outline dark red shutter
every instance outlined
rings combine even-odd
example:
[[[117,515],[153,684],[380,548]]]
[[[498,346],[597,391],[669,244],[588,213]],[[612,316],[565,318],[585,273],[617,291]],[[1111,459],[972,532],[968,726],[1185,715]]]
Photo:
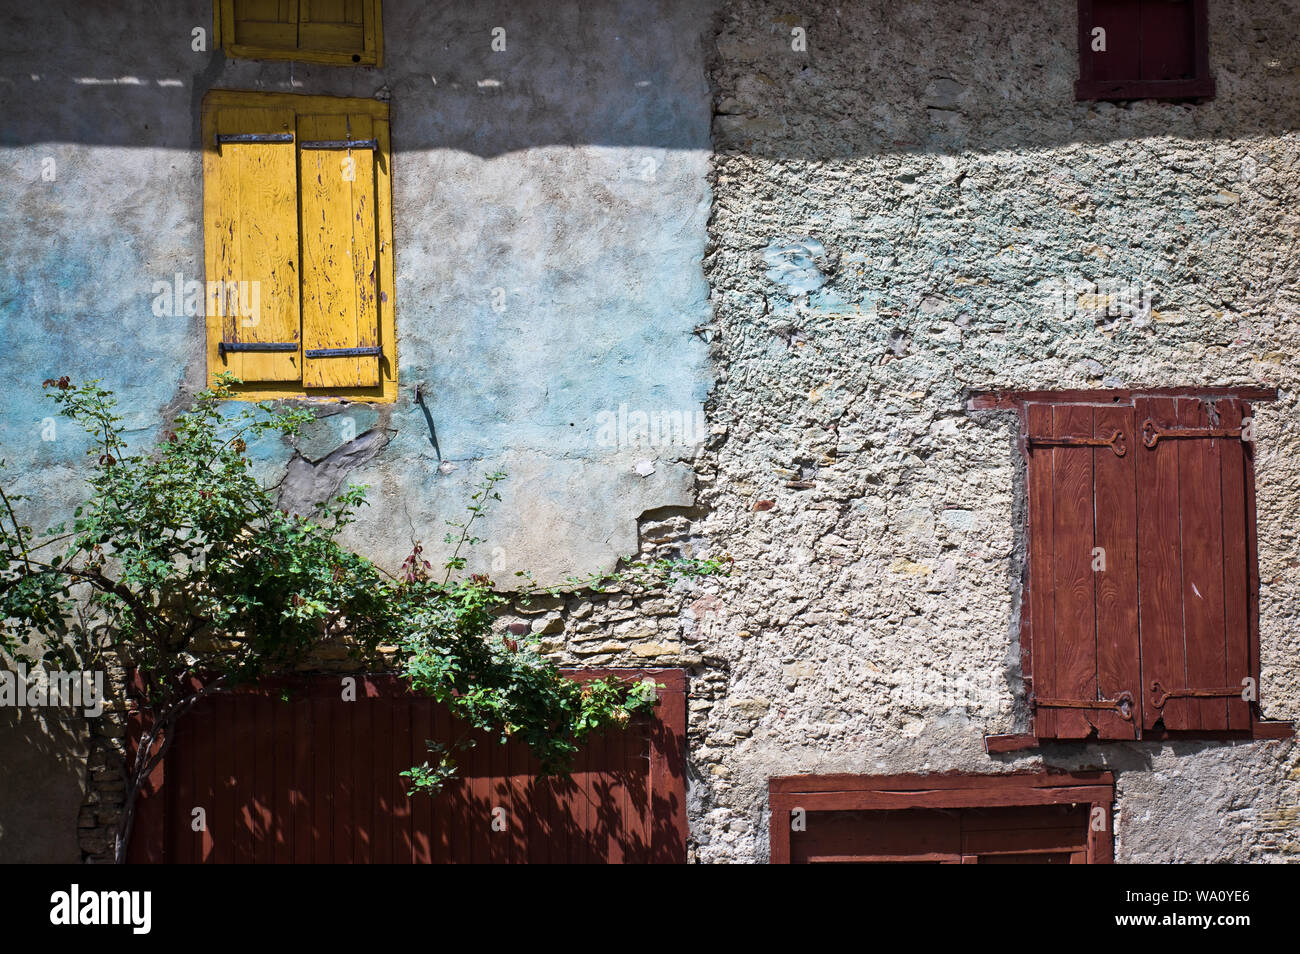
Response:
[[[1032,675],[1036,735],[1041,738],[1084,738],[1094,733],[1105,740],[1138,738],[1137,714],[1141,696],[1137,607],[1137,550],[1133,407],[1032,403],[1026,406],[1029,513],[1029,580]],[[1104,569],[1094,570],[1094,562],[1104,554]],[[1094,447],[1083,441],[1114,441]],[[1117,702],[1127,699],[1131,703],[1122,709]]]
[[[1190,79],[1195,75],[1195,43],[1194,4],[1188,0],[1141,0],[1135,5],[1139,8],[1141,48],[1139,78],[1146,80],[1163,80]]]
[[[1206,98],[1214,96],[1215,85],[1209,71],[1207,0],[1078,0],[1079,79],[1075,86],[1077,99],[1122,100],[1140,98]],[[1099,28],[1105,31],[1105,50],[1095,50],[1093,32]]]
[[[1092,79],[1106,81],[1124,81],[1138,79],[1141,74],[1141,45],[1142,9],[1141,4],[1132,0],[1093,0],[1091,22],[1084,23],[1080,41],[1083,54],[1092,63]],[[1104,52],[1092,50],[1092,30],[1099,27],[1105,30],[1106,48]]]
[[[1231,398],[1212,401],[1183,397],[1136,399],[1138,429],[1156,440],[1151,447],[1145,441],[1138,446],[1138,530],[1145,729],[1162,722],[1166,730],[1199,732],[1251,729],[1251,709],[1242,696],[1243,679],[1258,677],[1251,670],[1250,553],[1247,533],[1250,519],[1247,483],[1250,460],[1240,436],[1210,436],[1210,431],[1238,432],[1249,407]],[[1159,436],[1172,428],[1174,436]]]

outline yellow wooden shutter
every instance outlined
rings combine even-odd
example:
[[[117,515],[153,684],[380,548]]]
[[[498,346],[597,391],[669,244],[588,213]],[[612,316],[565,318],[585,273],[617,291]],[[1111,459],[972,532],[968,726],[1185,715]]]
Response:
[[[293,110],[223,106],[208,110],[204,124],[205,259],[208,293],[205,300],[210,344],[209,367],[232,372],[244,382],[300,381],[300,342],[297,189]]]
[[[308,388],[372,387],[380,384],[379,288],[374,125],[369,114],[301,115],[297,118],[303,270],[302,329],[303,337],[303,385]]]
[[[223,21],[227,24],[233,24],[233,42],[241,46],[288,50],[297,48],[300,11],[300,0],[223,0],[224,14]]]
[[[373,41],[367,44],[367,4],[361,0],[301,0],[298,36],[299,47],[304,50],[351,53],[360,54],[374,47]],[[373,36],[373,23],[369,29]]]

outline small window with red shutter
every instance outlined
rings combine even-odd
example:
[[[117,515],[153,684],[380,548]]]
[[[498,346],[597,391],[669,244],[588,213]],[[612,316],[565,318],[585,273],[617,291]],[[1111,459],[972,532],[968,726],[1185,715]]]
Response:
[[[988,736],[989,751],[1019,749],[1041,740],[1288,737],[1292,724],[1262,720],[1259,699],[1258,577],[1256,561],[1252,401],[1274,400],[1273,389],[1244,389],[993,393],[975,396],[971,408],[1016,408],[1027,483],[1027,548],[1021,622],[1022,664],[1034,726],[1030,736]]]
[[[1078,22],[1079,78],[1076,84],[1076,98],[1081,100],[1182,99],[1206,99],[1214,96],[1215,85],[1209,71],[1208,44],[1208,0],[1078,0]]]

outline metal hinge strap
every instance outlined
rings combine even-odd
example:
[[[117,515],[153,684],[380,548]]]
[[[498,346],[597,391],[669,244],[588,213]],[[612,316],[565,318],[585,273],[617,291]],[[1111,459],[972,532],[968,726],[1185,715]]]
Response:
[[[223,354],[227,352],[296,352],[300,346],[294,342],[227,342],[223,341],[218,344],[219,353]]]
[[[1126,452],[1126,443],[1125,436],[1122,430],[1116,430],[1109,438],[1070,436],[1051,437],[1030,435],[1026,438],[1029,446],[1060,447],[1110,447],[1117,456],[1124,456]]]
[[[318,140],[300,141],[299,148],[305,150],[350,149],[364,149],[377,150],[379,147],[377,139],[368,139],[364,140]]]
[[[1149,418],[1144,421],[1142,428],[1143,442],[1148,448],[1153,448],[1161,438],[1167,439],[1194,438],[1242,438],[1242,428],[1167,428],[1156,424]]]
[[[1126,721],[1131,721],[1133,717],[1134,698],[1132,692],[1124,691],[1117,695],[1115,699],[1107,700],[1083,700],[1034,698],[1033,703],[1036,707],[1102,710],[1116,710],[1122,719]]]
[[[1158,681],[1152,681],[1152,691],[1155,695],[1151,704],[1157,709],[1161,709],[1170,698],[1222,698],[1242,696],[1244,690],[1243,686],[1215,688],[1193,688],[1164,691]]]
[[[292,143],[295,136],[291,133],[254,134],[219,134],[215,134],[215,142],[218,152],[223,143],[239,144],[244,143]]]
[[[365,347],[306,350],[303,355],[307,358],[351,357],[370,356],[378,356],[382,354],[382,348],[378,346],[369,346]]]

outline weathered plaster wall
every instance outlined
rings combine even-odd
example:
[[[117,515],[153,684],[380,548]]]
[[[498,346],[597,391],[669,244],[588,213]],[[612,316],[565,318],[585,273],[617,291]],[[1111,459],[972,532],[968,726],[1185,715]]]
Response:
[[[70,434],[42,440],[40,380],[51,375],[100,376],[121,395],[131,425],[148,441],[183,389],[202,379],[201,319],[152,315],[153,282],[203,277],[198,103],[209,87],[375,97],[392,102],[400,401],[392,408],[332,408],[303,456],[314,463],[376,427],[386,435],[327,463],[321,475],[296,475],[286,493],[294,503],[345,478],[373,485],[373,503],[351,541],[395,567],[417,539],[440,546],[446,517],[458,514],[483,473],[504,469],[511,477],[486,532],[509,570],[532,567],[545,580],[606,568],[636,547],[636,518],[646,510],[692,502],[691,442],[648,450],[614,446],[600,437],[601,414],[627,408],[695,414],[708,392],[707,347],[691,330],[708,321],[708,289],[701,270],[708,206],[709,94],[703,64],[709,5],[693,0],[646,5],[520,2],[427,4],[398,0],[385,4],[385,68],[373,71],[242,60],[190,51],[192,27],[211,27],[210,4],[169,5],[53,4],[6,15],[4,76],[0,78],[5,189],[2,321],[15,343],[0,371],[10,402],[0,422],[9,463],[39,462],[21,482],[71,476],[81,449]],[[278,478],[290,459],[289,448],[267,447],[268,475]],[[491,50],[493,27],[505,28],[506,50]],[[56,162],[56,181],[41,179],[46,157]],[[635,466],[646,458],[658,464],[643,477]],[[429,413],[413,402],[417,383]]]
[[[283,504],[302,508],[334,492],[344,479],[371,485],[371,504],[346,542],[394,569],[417,539],[436,560],[450,520],[462,519],[471,492],[487,472],[509,473],[471,566],[509,581],[515,569],[531,569],[543,583],[607,568],[638,549],[638,519],[647,512],[693,504],[695,439],[639,447],[601,432],[602,413],[671,411],[692,421],[710,389],[707,344],[691,330],[709,322],[708,288],[702,270],[709,202],[710,97],[704,62],[712,5],[702,0],[603,3],[386,0],[384,7],[385,66],[378,70],[239,60],[191,49],[191,30],[212,27],[211,2],[7,4],[0,18],[0,328],[7,343],[0,365],[0,435],[7,487],[30,496],[29,522],[41,528],[76,494],[85,443],[70,425],[50,417],[39,383],[47,377],[100,378],[118,394],[128,427],[144,445],[204,380],[202,317],[155,317],[153,283],[204,278],[198,106],[210,87],[372,97],[391,101],[400,397],[395,406],[323,406],[319,425],[295,449],[274,441],[256,449],[264,477],[281,483]],[[52,776],[0,787],[0,814],[55,787],[71,791]],[[506,51],[491,50],[493,27],[506,29]],[[97,821],[112,822],[113,805],[104,803]],[[54,160],[54,181],[43,179],[46,158]]]
[[[1089,745],[993,759],[982,752],[981,735],[1024,729],[1014,624],[1023,542],[1012,416],[964,413],[966,389],[1260,383],[1279,385],[1282,399],[1259,409],[1258,502],[1264,705],[1269,718],[1300,717],[1296,517],[1300,515],[1297,375],[1300,116],[1300,6],[1292,2],[1212,3],[1211,56],[1219,97],[1201,106],[1075,104],[1075,5],[1019,2],[791,4],[739,1],[724,5],[711,77],[716,87],[714,212],[707,269],[716,305],[714,425],[727,433],[705,464],[706,532],[737,557],[737,574],[701,619],[701,654],[727,660],[726,682],[694,695],[694,831],[702,861],[765,859],[767,851],[766,778],[811,770],[871,773],[1091,766],[1119,771],[1119,861],[1292,860],[1300,849],[1300,763],[1292,743]],[[1106,315],[1108,287],[1134,284],[1152,293],[1150,310]],[[1056,307],[1051,282],[1103,286]],[[807,30],[807,53],[791,50],[793,28]]]

